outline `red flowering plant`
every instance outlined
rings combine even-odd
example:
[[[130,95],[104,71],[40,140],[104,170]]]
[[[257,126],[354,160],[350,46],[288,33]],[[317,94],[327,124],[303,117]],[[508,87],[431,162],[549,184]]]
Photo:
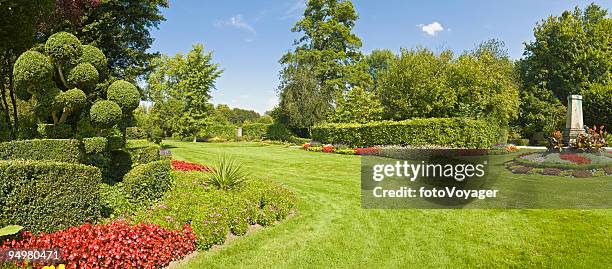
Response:
[[[335,147],[332,145],[325,145],[322,147],[322,151],[328,153],[330,153],[334,151]]]
[[[17,239],[8,239],[0,243],[0,249],[16,248],[20,249],[33,248],[45,249],[60,248],[66,268],[160,268],[167,265],[172,261],[180,258],[195,250],[195,236],[189,224],[182,227],[182,231],[176,231],[163,228],[157,225],[147,224],[140,224],[132,225],[122,221],[115,221],[107,224],[93,225],[87,224],[48,234],[41,233],[37,237],[28,232],[22,232]],[[33,263],[34,268],[40,268],[45,265]]]
[[[171,162],[173,170],[178,171],[196,171],[207,172],[211,172],[212,170],[211,168],[200,164],[188,162],[186,161],[172,160],[172,162]]]
[[[378,154],[379,150],[377,148],[373,147],[367,147],[365,148],[354,148],[355,153],[358,155],[374,155]]]
[[[311,146],[311,143],[306,143],[304,144],[303,144],[302,148],[306,150],[307,149]]]
[[[591,162],[591,160],[585,157],[573,153],[569,153],[567,154],[560,154],[560,158],[563,160],[569,161],[575,164],[590,164]]]

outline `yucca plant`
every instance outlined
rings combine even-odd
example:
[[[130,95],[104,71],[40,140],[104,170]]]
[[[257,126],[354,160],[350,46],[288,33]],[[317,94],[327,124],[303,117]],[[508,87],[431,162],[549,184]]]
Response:
[[[205,179],[205,183],[210,186],[213,186],[221,190],[230,190],[238,187],[244,183],[247,179],[248,174],[244,170],[242,164],[238,162],[233,158],[229,156],[223,156],[218,157],[219,158],[212,168],[212,171],[206,174]]]

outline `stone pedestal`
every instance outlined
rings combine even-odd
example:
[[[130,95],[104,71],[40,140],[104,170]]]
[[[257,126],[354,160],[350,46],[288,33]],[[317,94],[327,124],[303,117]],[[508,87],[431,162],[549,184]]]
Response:
[[[566,145],[574,141],[577,136],[582,133],[585,133],[583,121],[582,96],[580,95],[569,95],[568,98],[567,114],[566,121],[566,127],[563,134],[563,140]]]
[[[243,134],[243,132],[242,127],[239,127],[237,128],[236,137],[241,138]]]

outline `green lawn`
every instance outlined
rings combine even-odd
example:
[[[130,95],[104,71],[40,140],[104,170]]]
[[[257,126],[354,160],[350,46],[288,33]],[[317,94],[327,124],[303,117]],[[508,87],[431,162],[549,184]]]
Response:
[[[273,179],[294,191],[299,198],[297,215],[278,224],[239,238],[217,250],[200,253],[186,264],[184,268],[353,268],[395,268],[399,267],[420,268],[443,267],[451,268],[532,267],[575,268],[612,268],[612,210],[488,210],[470,209],[440,210],[397,209],[389,210],[362,209],[360,203],[360,157],[319,153],[257,143],[189,143],[166,141],[176,158],[205,164],[215,160],[218,153],[231,154],[244,163],[254,177]],[[498,164],[511,157],[494,157]],[[505,171],[512,177],[539,177],[532,175],[514,175]]]

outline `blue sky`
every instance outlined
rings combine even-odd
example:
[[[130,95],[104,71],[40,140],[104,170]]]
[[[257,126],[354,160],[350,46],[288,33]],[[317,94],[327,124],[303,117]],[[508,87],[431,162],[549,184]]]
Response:
[[[162,10],[167,20],[151,33],[155,40],[150,50],[172,55],[189,50],[194,43],[203,43],[206,49],[214,51],[214,61],[220,64],[225,71],[216,84],[217,89],[212,92],[212,102],[216,104],[223,103],[233,107],[252,109],[262,113],[272,108],[277,102],[278,73],[280,69],[278,59],[292,47],[293,41],[298,35],[289,31],[302,14],[305,5],[303,0],[222,1],[170,0],[170,8]],[[479,0],[461,1],[354,0],[354,5],[360,17],[354,30],[363,41],[362,50],[366,53],[378,48],[387,48],[397,52],[401,48],[424,46],[436,51],[450,49],[458,53],[471,49],[477,44],[490,38],[496,38],[505,42],[511,57],[517,59],[523,55],[523,43],[532,39],[532,30],[537,22],[551,15],[557,15],[576,6],[584,7],[592,2],[612,11],[612,0],[584,1],[543,0],[483,1]]]

